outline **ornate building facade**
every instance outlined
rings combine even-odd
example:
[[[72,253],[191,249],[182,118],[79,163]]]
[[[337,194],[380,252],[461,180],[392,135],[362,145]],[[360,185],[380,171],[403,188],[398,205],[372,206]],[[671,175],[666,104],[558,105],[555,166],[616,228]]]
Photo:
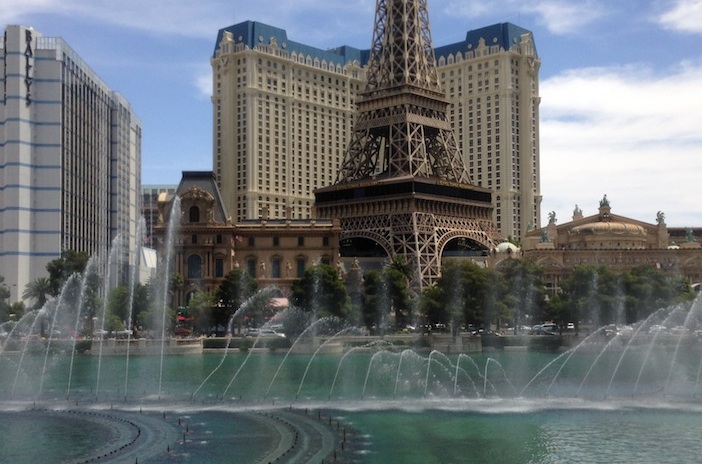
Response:
[[[213,165],[224,200],[235,221],[261,218],[265,207],[271,218],[283,219],[290,212],[293,219],[308,219],[313,216],[314,190],[334,184],[353,133],[358,96],[367,83],[371,51],[345,46],[324,50],[291,40],[283,29],[252,21],[247,21],[219,30],[211,62],[213,77]],[[494,192],[492,219],[503,236],[520,240],[531,224],[540,225],[539,76],[540,63],[532,32],[509,23],[502,23],[466,32],[465,40],[435,47],[438,83],[449,104],[446,113],[458,147],[473,184]]]
[[[173,294],[172,307],[185,306],[197,291],[214,293],[227,274],[234,269],[241,269],[255,279],[260,287],[274,286],[280,290],[280,296],[287,297],[293,281],[303,276],[307,269],[316,264],[338,265],[339,238],[341,230],[338,223],[327,220],[270,219],[264,214],[264,219],[243,221],[235,225],[227,212],[212,171],[185,171],[174,194],[161,193],[158,199],[158,217],[154,226],[155,242],[162,256],[166,254],[169,237],[169,226],[173,228],[171,234],[173,256],[170,270],[183,276],[183,286]],[[176,210],[180,216],[170,221],[172,212]]]
[[[569,275],[574,267],[580,265],[603,265],[615,271],[624,271],[642,265],[649,265],[670,274],[685,277],[698,292],[702,278],[702,247],[698,239],[702,234],[702,229],[667,228],[664,213],[658,211],[655,223],[648,223],[614,214],[606,194],[599,203],[598,214],[584,217],[582,211],[576,204],[571,222],[558,224],[554,213],[550,213],[548,226],[527,232],[522,249],[523,256],[531,257],[544,268],[547,287],[553,292],[559,291],[561,280]]]

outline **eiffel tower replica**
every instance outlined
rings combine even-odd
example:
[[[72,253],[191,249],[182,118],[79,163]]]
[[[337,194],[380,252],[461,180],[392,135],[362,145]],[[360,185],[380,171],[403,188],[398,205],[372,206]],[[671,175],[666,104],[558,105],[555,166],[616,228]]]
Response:
[[[339,219],[342,230],[342,241],[357,238],[370,239],[383,248],[389,257],[402,256],[415,268],[416,274],[411,284],[412,289],[419,292],[434,283],[440,275],[442,251],[451,240],[459,240],[476,253],[486,255],[500,237],[492,220],[492,191],[471,184],[447,116],[448,102],[440,87],[431,37],[426,0],[377,0],[373,39],[367,75],[367,85],[357,100],[358,112],[353,134],[335,184],[315,190],[315,208],[317,217]]]

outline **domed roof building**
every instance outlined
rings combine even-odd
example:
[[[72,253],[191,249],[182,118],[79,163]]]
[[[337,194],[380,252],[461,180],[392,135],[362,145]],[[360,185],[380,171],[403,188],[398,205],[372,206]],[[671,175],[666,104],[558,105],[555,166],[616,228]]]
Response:
[[[668,272],[687,277],[692,285],[698,285],[702,279],[702,248],[696,237],[701,236],[702,232],[699,228],[685,230],[667,227],[664,214],[659,211],[656,216],[656,223],[648,223],[613,214],[606,194],[600,202],[597,214],[584,217],[580,208],[576,205],[571,222],[557,224],[555,213],[550,213],[548,226],[527,232],[523,241],[522,254],[532,258],[544,268],[546,281],[553,291],[557,291],[560,279],[566,277],[577,265],[604,265],[615,271],[624,271],[640,265],[650,265]]]

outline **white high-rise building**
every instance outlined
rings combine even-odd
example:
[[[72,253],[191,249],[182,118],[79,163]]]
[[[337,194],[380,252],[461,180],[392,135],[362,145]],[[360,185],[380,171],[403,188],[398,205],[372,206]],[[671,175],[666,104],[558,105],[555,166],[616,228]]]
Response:
[[[312,193],[315,188],[331,184],[335,179],[351,134],[355,117],[355,97],[363,85],[365,73],[360,65],[368,59],[360,51],[349,47],[331,51],[325,51],[288,40],[285,30],[255,22],[249,21],[220,30],[212,63],[213,75],[213,167],[226,208],[236,221],[262,218],[265,210],[271,218],[310,219],[314,197]]]
[[[0,273],[4,276],[6,285],[17,290],[11,294],[10,301],[16,302],[27,284],[38,277],[47,277],[46,264],[68,250],[106,255],[113,239],[119,235],[123,240],[120,273],[124,275],[137,256],[135,238],[140,214],[141,124],[127,100],[109,88],[85,62],[61,38],[47,38],[29,27],[7,26],[0,48],[0,90],[3,94],[0,109]]]
[[[314,200],[313,189],[331,185],[335,180],[353,129],[356,95],[364,89],[369,51],[345,46],[330,50],[323,50],[289,40],[285,30],[253,21],[248,21],[219,30],[211,63],[213,72],[213,166],[226,207],[237,221],[262,218],[264,210],[273,218],[310,218]],[[442,87],[450,104],[448,115],[472,183],[494,191],[494,221],[503,236],[519,240],[529,230],[540,225],[539,107],[538,74],[540,63],[531,32],[509,23],[502,23],[467,32],[465,41],[434,48]]]
[[[532,32],[509,23],[501,23],[467,32],[465,41],[434,48],[442,87],[451,103],[448,115],[472,182],[476,185],[493,190],[494,212],[493,222],[504,237],[521,241],[527,231],[539,227],[541,214],[539,128],[539,63]]]

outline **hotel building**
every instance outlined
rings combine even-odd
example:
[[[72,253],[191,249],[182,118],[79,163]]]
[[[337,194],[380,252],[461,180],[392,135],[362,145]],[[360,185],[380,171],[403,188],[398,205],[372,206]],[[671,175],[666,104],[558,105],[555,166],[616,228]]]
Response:
[[[273,218],[311,218],[314,199],[313,190],[334,184],[353,129],[356,95],[365,88],[365,67],[370,51],[344,46],[330,50],[323,50],[289,40],[285,30],[257,22],[247,21],[220,30],[211,62],[213,75],[213,166],[226,207],[235,220],[260,219],[265,211]],[[465,41],[434,48],[442,87],[451,105],[448,114],[473,184],[494,190],[494,221],[503,236],[519,240],[529,230],[540,225],[538,74],[540,64],[531,32],[509,23],[503,23],[467,32]]]
[[[137,255],[134,240],[140,215],[141,125],[127,100],[109,88],[66,42],[59,38],[49,38],[30,28],[12,25],[7,27],[0,45],[0,91],[3,97],[0,109],[0,270],[8,287],[18,289],[10,296],[11,303],[18,300],[27,283],[47,275],[46,264],[68,249],[105,256],[114,238],[119,236],[123,238],[118,277],[124,280]]]

